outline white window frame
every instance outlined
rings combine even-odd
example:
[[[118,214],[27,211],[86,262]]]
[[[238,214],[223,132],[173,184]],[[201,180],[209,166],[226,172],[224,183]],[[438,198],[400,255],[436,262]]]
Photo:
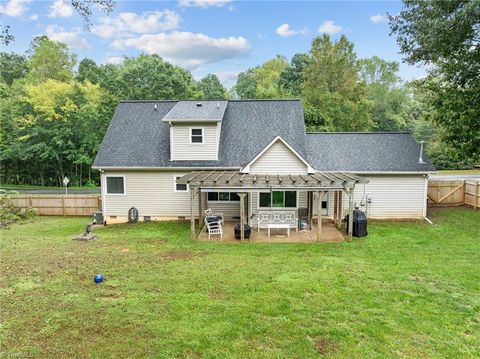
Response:
[[[210,203],[238,203],[241,201],[232,201],[231,198],[231,193],[237,193],[235,192],[215,191],[207,192],[208,193],[217,193],[218,194],[218,198],[220,198],[219,194],[222,193],[229,193],[229,200],[227,201],[223,201],[219,200],[219,199],[215,201],[216,200],[209,200],[208,198],[208,194],[207,195],[207,201]]]
[[[195,145],[203,145],[205,142],[205,132],[204,127],[190,127],[189,130],[189,138],[190,144]],[[200,137],[198,136],[200,135],[193,135],[192,132],[194,130],[201,130],[202,132],[201,139],[202,137],[202,142],[192,142],[192,136]]]
[[[173,186],[174,192],[182,193],[186,193],[189,192],[189,186],[190,185],[186,184],[186,190],[177,190],[177,178],[185,176],[181,174],[177,174],[173,176]]]
[[[275,210],[279,210],[298,209],[299,207],[299,191],[293,191],[291,192],[296,192],[296,206],[294,207],[274,207],[272,206],[272,202],[273,196],[271,196],[271,202],[269,207],[261,207],[260,204],[260,194],[262,193],[281,192],[285,192],[288,190],[274,190],[270,191],[267,191],[257,192],[257,209],[262,210],[268,209]],[[284,196],[284,203],[285,201],[285,194]]]
[[[125,175],[105,175],[105,195],[112,196],[124,196],[127,194],[126,185],[126,179]],[[123,178],[123,193],[108,193],[108,178],[110,178],[111,177],[119,177]]]

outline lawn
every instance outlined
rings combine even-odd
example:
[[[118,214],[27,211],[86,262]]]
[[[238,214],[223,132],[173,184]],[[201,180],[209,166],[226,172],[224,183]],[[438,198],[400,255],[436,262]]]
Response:
[[[0,337],[2,357],[80,358],[163,357],[211,358],[218,357],[313,358],[318,356],[346,358],[391,357],[430,358],[478,357],[480,352],[480,212],[465,208],[434,210],[430,217],[435,226],[420,222],[371,222],[369,237],[338,244],[250,244],[190,243],[188,225],[175,222],[109,226],[96,231],[100,238],[92,242],[71,241],[72,235],[82,232],[86,218],[42,217],[1,231],[1,320]],[[93,275],[102,272],[107,280],[98,286],[93,283]]]

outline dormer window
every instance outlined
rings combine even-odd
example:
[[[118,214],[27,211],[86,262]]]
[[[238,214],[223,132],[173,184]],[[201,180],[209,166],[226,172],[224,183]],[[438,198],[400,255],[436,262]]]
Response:
[[[190,129],[191,133],[191,143],[194,144],[199,144],[203,143],[203,129],[201,128],[192,128]]]

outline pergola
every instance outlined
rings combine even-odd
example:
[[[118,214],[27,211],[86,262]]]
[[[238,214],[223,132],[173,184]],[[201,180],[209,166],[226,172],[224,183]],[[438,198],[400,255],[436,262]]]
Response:
[[[187,174],[177,181],[178,184],[185,184],[190,187],[191,239],[196,240],[194,206],[195,196],[198,195],[199,215],[199,224],[203,223],[203,204],[201,193],[214,191],[227,192],[236,192],[240,198],[240,228],[244,229],[245,219],[245,197],[248,192],[257,192],[277,190],[301,191],[316,192],[319,196],[317,212],[317,240],[321,239],[322,203],[321,199],[326,191],[335,191],[334,204],[334,222],[338,227],[341,222],[342,202],[341,197],[344,192],[349,198],[349,215],[348,236],[352,238],[354,195],[355,184],[369,182],[363,178],[348,172],[320,172],[302,175],[296,174],[279,175],[249,174],[234,170],[214,170],[210,171],[195,171]],[[245,231],[240,230],[242,241]]]

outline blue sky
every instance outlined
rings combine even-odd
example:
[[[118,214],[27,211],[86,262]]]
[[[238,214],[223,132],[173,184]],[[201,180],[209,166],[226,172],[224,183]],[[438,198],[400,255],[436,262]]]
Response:
[[[344,33],[355,45],[355,49],[359,57],[379,56],[387,60],[400,61],[400,76],[405,80],[422,77],[426,69],[403,64],[394,36],[390,37],[386,13],[397,14],[402,6],[401,2],[358,1],[246,1],[212,0],[144,1],[118,1],[114,12],[107,16],[100,11],[94,11],[91,30],[85,30],[82,20],[76,12],[62,0],[37,1],[21,0],[1,0],[2,23],[9,26],[17,40],[1,51],[25,52],[34,36],[44,34],[57,41],[65,42],[79,58],[89,57],[100,63],[122,61],[122,56],[135,56],[141,53],[157,53],[165,59],[190,70],[197,79],[209,73],[215,73],[230,88],[239,72],[259,64],[281,53],[289,58],[297,52],[307,52],[314,37],[327,32],[335,39]]]

